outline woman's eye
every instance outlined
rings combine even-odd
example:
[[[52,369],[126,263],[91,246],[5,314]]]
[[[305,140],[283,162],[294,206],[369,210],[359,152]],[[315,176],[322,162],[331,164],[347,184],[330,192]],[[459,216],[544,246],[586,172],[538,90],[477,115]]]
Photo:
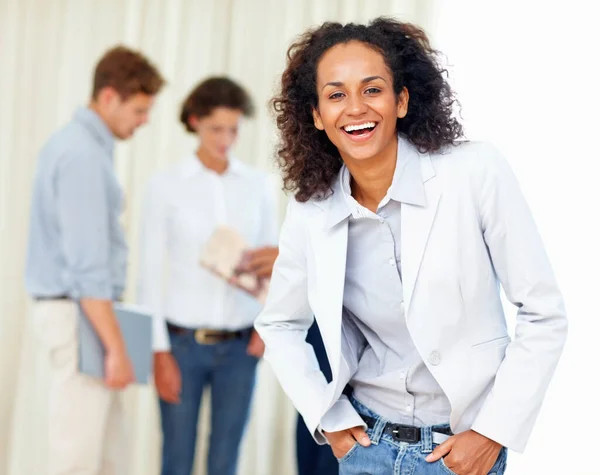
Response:
[[[337,92],[329,96],[330,99],[338,99],[342,97],[343,97],[343,93],[339,92]]]
[[[379,89],[375,87],[371,87],[366,90],[365,93],[369,94],[373,94],[381,92],[380,89]]]

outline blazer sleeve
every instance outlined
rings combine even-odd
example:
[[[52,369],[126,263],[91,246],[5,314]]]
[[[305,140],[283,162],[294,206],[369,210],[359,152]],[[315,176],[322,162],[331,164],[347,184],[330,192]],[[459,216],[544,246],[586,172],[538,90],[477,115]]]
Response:
[[[517,309],[517,321],[514,340],[508,345],[504,359],[499,368],[492,388],[474,422],[472,429],[518,452],[523,452],[527,443],[564,345],[567,333],[567,322],[563,300],[543,244],[528,206],[513,173],[505,159],[492,147],[480,156],[481,172],[479,178],[479,210],[482,230],[495,271],[508,299]]]
[[[303,418],[309,430],[314,434],[317,441],[322,444],[327,442],[319,432],[315,433],[320,422],[322,404],[327,386],[327,382],[321,370],[312,345],[306,342],[307,333],[315,318],[308,303],[306,256],[306,231],[300,215],[299,204],[291,200],[288,206],[279,241],[279,254],[274,266],[268,295],[265,306],[255,322],[255,327],[266,345],[264,358],[269,362],[283,389]]]

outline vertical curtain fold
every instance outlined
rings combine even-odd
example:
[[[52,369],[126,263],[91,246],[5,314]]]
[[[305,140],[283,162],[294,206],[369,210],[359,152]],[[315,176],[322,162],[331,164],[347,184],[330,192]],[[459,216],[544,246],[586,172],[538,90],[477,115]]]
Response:
[[[149,124],[137,133],[132,141],[118,144],[115,165],[126,195],[124,220],[131,250],[126,301],[135,298],[138,231],[142,193],[150,176],[192,151],[195,143],[178,122],[179,107],[184,97],[198,80],[213,74],[229,74],[250,90],[257,107],[256,117],[243,125],[236,153],[240,159],[275,173],[273,162],[276,131],[268,102],[276,89],[285,63],[285,52],[292,39],[304,30],[325,20],[364,21],[382,14],[412,19],[418,0],[253,0],[0,0],[0,263],[0,467],[0,475],[38,475],[44,473],[46,457],[46,396],[48,384],[48,364],[38,352],[29,319],[29,303],[24,290],[23,277],[31,186],[38,151],[48,136],[70,119],[76,107],[88,103],[94,64],[106,49],[119,43],[142,49],[160,68],[169,83],[158,98]],[[296,415],[267,365],[260,363],[252,413],[241,453],[240,472],[256,475],[283,475],[295,473],[294,432]],[[123,394],[131,437],[129,474],[159,474],[160,442],[158,407],[153,389],[132,387]],[[200,436],[196,475],[204,474],[208,409],[204,406],[199,427]],[[280,210],[286,200],[282,192]]]

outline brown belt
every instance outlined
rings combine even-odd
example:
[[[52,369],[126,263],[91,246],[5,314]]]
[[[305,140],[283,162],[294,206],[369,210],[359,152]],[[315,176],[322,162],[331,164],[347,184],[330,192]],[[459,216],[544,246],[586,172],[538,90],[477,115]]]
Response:
[[[207,329],[195,329],[183,327],[167,322],[167,327],[170,333],[181,335],[186,334],[194,334],[195,340],[200,344],[214,344],[227,341],[244,339],[248,337],[253,329],[252,327],[245,329],[234,331]]]

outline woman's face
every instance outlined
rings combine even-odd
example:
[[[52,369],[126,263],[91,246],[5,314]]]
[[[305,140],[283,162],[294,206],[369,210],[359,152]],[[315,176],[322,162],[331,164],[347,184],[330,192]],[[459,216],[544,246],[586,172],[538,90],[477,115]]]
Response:
[[[195,120],[192,124],[196,131],[201,141],[201,148],[205,150],[209,155],[215,158],[226,159],[237,138],[240,124],[242,117],[242,111],[240,110],[223,107],[217,107],[212,111],[210,115]]]
[[[393,90],[393,78],[380,53],[358,41],[352,41],[331,47],[322,57],[317,67],[317,86],[318,108],[313,110],[314,123],[317,128],[325,131],[330,141],[337,147],[343,160],[363,160],[376,157],[390,147],[396,147],[396,119],[406,117],[408,102],[408,92],[405,88],[398,97]]]

